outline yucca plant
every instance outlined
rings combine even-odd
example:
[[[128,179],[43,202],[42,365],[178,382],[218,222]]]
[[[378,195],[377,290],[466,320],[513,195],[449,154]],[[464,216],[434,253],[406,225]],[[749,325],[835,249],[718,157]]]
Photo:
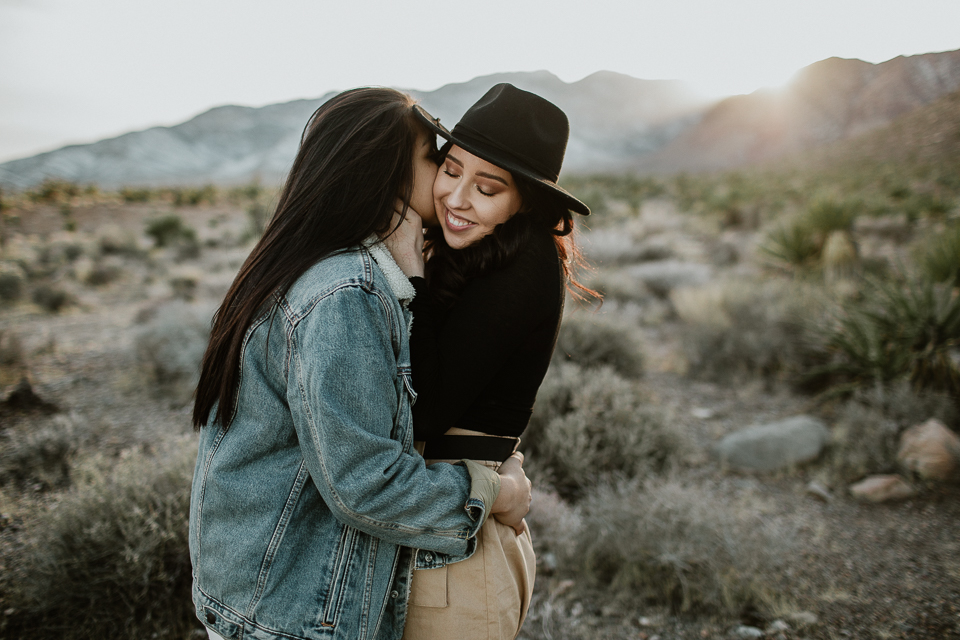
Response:
[[[800,267],[807,266],[813,263],[819,255],[820,245],[811,229],[803,223],[797,221],[780,225],[768,234],[767,241],[759,247],[762,251],[792,267]]]
[[[834,325],[820,331],[825,363],[808,371],[806,379],[834,383],[833,392],[842,392],[868,385],[881,388],[899,378],[907,378],[919,389],[944,390],[960,398],[960,370],[956,358],[960,343],[960,297],[952,288],[922,280],[913,280],[900,284],[875,281],[868,282],[861,302],[838,313]]]
[[[960,223],[942,232],[933,234],[921,244],[917,246],[914,253],[916,262],[927,278],[935,282],[952,282],[954,286],[960,286]]]

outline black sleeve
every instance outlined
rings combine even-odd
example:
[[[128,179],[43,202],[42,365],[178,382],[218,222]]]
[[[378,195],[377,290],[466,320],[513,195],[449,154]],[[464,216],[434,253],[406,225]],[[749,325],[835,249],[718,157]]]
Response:
[[[418,396],[413,408],[415,439],[428,440],[441,435],[459,419],[536,326],[556,312],[559,274],[559,263],[551,240],[548,253],[541,251],[525,252],[503,269],[470,281],[453,307],[446,315],[422,278],[410,278],[417,292],[411,306],[414,318],[410,344],[413,384]]]

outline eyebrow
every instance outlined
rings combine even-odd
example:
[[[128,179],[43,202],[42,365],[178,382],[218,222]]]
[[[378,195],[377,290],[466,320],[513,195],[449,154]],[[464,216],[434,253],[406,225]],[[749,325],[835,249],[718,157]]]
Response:
[[[510,186],[507,180],[500,176],[486,172],[476,172],[477,176],[498,181],[506,186]],[[464,168],[464,163],[454,156],[448,153],[446,157],[462,168]]]

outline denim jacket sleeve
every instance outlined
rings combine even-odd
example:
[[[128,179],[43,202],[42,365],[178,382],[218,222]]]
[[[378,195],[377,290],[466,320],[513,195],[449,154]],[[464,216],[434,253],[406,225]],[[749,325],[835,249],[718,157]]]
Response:
[[[288,400],[306,466],[323,499],[339,520],[374,536],[404,546],[427,549],[455,556],[472,553],[475,535],[491,506],[470,495],[474,491],[469,470],[463,465],[436,464],[428,467],[410,445],[413,436],[408,406],[404,412],[397,391],[398,364],[392,342],[388,302],[382,294],[356,285],[345,285],[320,298],[309,312],[297,323],[290,336],[290,362],[288,372]]]

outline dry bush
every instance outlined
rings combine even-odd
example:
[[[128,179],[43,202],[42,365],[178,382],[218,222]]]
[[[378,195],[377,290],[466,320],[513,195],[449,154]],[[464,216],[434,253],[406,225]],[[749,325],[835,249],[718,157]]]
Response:
[[[805,360],[806,320],[815,316],[818,307],[812,297],[796,287],[776,280],[757,283],[729,282],[715,288],[677,291],[672,297],[677,313],[684,322],[681,341],[688,363],[688,373],[691,377],[710,381],[734,383],[750,376],[760,376],[770,379],[796,371]]]
[[[21,342],[18,336],[11,331],[7,331],[0,329],[0,368],[7,369],[14,369],[19,370],[25,362],[23,350]]]
[[[604,590],[611,598],[668,605],[676,611],[705,611],[737,614],[750,607],[764,611],[772,605],[773,582],[793,537],[792,532],[760,516],[757,505],[742,500],[732,501],[707,485],[687,486],[676,481],[625,481],[598,485],[578,507],[582,525],[567,547],[559,565],[565,571],[595,588]]]
[[[148,222],[145,231],[148,236],[152,238],[156,247],[171,247],[176,249],[178,256],[182,259],[196,258],[200,252],[200,246],[196,232],[193,228],[185,224],[180,216],[173,214],[154,219]]]
[[[77,450],[78,441],[74,422],[66,416],[56,416],[52,419],[39,424],[35,421],[0,432],[0,486],[12,484],[22,488],[29,485],[38,490],[64,486],[69,480],[71,461]]]
[[[573,363],[584,367],[609,366],[625,377],[641,377],[643,370],[643,355],[637,328],[607,316],[573,313],[567,315],[562,322],[554,355],[554,363]]]
[[[157,389],[175,399],[188,399],[199,379],[199,365],[209,339],[210,323],[213,313],[209,307],[188,304],[181,301],[173,301],[159,308],[145,324],[137,330],[135,339],[137,359],[151,381],[157,385]]]
[[[32,301],[49,313],[57,313],[70,303],[70,296],[66,292],[59,288],[48,284],[42,284],[35,287],[32,293]]]
[[[9,261],[0,262],[0,303],[11,302],[15,302],[21,298],[25,289],[26,278],[26,274],[22,268],[17,264]]]
[[[77,466],[75,485],[49,508],[38,507],[32,517],[26,517],[18,555],[2,559],[7,568],[0,580],[5,608],[0,614],[0,625],[7,637],[74,639],[129,638],[184,638],[196,626],[191,599],[191,573],[187,541],[189,493],[196,452],[194,440],[188,436],[158,448],[154,455],[131,449],[118,459],[94,457]]]
[[[116,255],[114,256],[142,257],[144,253],[139,244],[135,235],[115,224],[108,224],[99,229],[97,236],[97,244],[100,254],[106,256]]]
[[[623,302],[631,302],[641,304],[650,299],[653,295],[643,281],[624,270],[601,270],[593,274],[587,282],[587,286],[601,293],[605,302],[611,300]]]
[[[608,367],[585,369],[568,365],[547,379],[542,387],[525,438],[526,447],[537,470],[565,497],[575,497],[600,478],[618,474],[633,478],[665,473],[674,467],[689,445],[682,434],[670,428],[662,412],[644,397],[636,382],[624,378]]]
[[[830,484],[846,484],[871,474],[894,472],[897,467],[896,456],[900,434],[909,427],[935,417],[949,425],[960,424],[957,407],[947,395],[925,392],[918,392],[904,381],[889,388],[860,389],[841,405],[835,418],[831,444],[823,461]]]

